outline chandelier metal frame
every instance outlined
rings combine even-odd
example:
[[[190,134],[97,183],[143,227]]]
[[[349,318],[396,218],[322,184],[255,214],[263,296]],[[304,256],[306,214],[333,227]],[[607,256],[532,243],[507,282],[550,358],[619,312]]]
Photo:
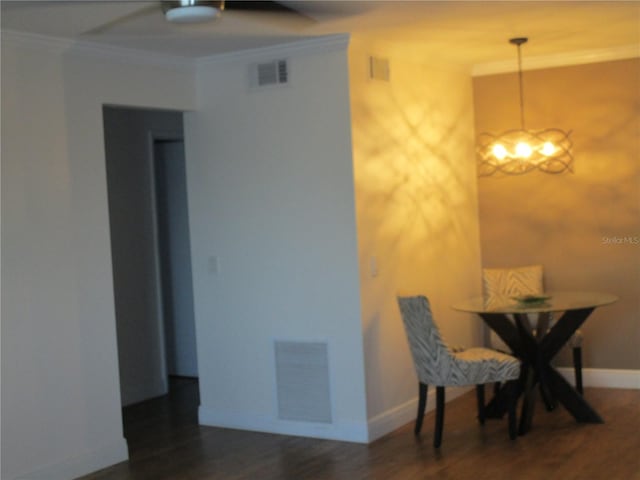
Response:
[[[556,174],[568,171],[573,172],[573,162],[571,132],[556,128],[549,128],[541,130],[527,130],[525,126],[524,109],[523,77],[522,68],[521,45],[529,41],[525,36],[509,39],[510,44],[517,45],[520,111],[520,128],[508,130],[499,134],[484,132],[479,135],[477,148],[478,162],[478,176],[483,177],[499,173],[507,175],[520,175],[536,170],[546,173]]]

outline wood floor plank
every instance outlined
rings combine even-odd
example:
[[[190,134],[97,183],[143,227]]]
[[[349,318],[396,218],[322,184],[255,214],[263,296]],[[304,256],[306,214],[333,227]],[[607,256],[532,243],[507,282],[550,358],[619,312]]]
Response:
[[[129,444],[130,460],[84,477],[81,480],[341,480],[485,479],[560,480],[640,480],[640,390],[604,389],[587,388],[584,395],[605,420],[605,424],[579,424],[561,407],[549,413],[540,407],[536,411],[531,432],[513,442],[508,438],[506,420],[489,420],[481,427],[475,417],[475,393],[471,392],[447,404],[442,447],[438,451],[432,448],[434,421],[433,412],[425,416],[422,436],[414,437],[412,422],[369,445],[241,431],[201,426],[197,425],[198,388],[194,381],[183,380],[173,384],[170,396],[156,399],[124,409],[125,436]]]

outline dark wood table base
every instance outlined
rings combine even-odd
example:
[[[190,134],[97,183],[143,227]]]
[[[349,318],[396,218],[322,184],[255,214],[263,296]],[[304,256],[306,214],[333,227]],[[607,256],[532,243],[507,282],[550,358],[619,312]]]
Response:
[[[589,423],[603,423],[602,417],[589,405],[581,394],[568,383],[550,363],[552,359],[592,312],[594,307],[566,311],[549,330],[550,317],[549,313],[540,313],[536,330],[532,329],[526,314],[514,314],[515,324],[503,313],[479,313],[485,322],[511,349],[514,355],[522,360],[523,364],[521,377],[518,383],[518,394],[523,396],[522,410],[518,433],[522,435],[531,429],[538,388],[547,409],[552,410],[558,402],[562,404],[578,422]],[[506,411],[506,394],[501,388],[486,407],[486,417],[502,417]]]

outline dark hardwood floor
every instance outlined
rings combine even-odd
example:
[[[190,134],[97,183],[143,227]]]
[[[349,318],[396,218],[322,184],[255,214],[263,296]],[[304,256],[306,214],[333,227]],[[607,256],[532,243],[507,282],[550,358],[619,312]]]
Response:
[[[130,460],[81,478],[85,480],[194,480],[285,479],[298,480],[363,479],[396,480],[427,479],[489,479],[640,480],[640,390],[586,389],[584,395],[605,420],[605,424],[577,424],[562,407],[547,413],[538,402],[531,432],[515,441],[508,440],[506,420],[490,420],[482,427],[476,421],[475,395],[473,391],[447,404],[442,447],[437,451],[432,448],[433,411],[426,416],[422,437],[414,437],[411,423],[368,445],[266,434],[199,426],[197,422],[198,390],[195,381],[174,378],[171,395],[124,408],[124,427],[130,453]]]

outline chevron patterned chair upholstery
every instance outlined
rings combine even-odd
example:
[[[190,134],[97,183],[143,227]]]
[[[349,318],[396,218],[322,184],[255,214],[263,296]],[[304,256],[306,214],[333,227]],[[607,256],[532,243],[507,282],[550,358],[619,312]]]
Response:
[[[478,412],[478,419],[482,425],[485,419],[484,410],[484,383],[507,382],[508,399],[509,435],[511,439],[516,439],[516,381],[520,376],[520,361],[509,355],[485,348],[472,348],[455,352],[445,344],[437,327],[433,320],[429,302],[425,296],[414,296],[410,297],[398,297],[398,302],[419,382],[419,402],[414,432],[417,436],[421,431],[426,405],[428,385],[436,386],[436,420],[434,436],[434,447],[439,448],[441,444],[444,416],[445,387],[476,385]]]
[[[544,293],[543,278],[543,265],[533,265],[514,268],[483,268],[483,288],[485,301],[488,307],[493,304],[498,305],[510,300],[512,296],[529,295],[540,295]],[[569,341],[573,356],[575,384],[578,392],[583,394],[582,371],[582,334],[579,330],[574,333]],[[492,330],[490,336],[490,344],[492,348],[506,352],[510,350]],[[534,329],[536,319],[529,319]]]

